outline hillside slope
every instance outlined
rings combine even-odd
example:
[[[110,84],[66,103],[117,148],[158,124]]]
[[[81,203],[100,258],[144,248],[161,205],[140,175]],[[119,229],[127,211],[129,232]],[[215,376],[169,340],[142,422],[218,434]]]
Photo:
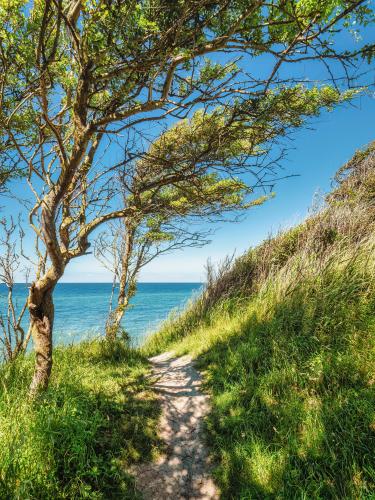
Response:
[[[195,356],[204,374],[207,390],[212,394],[213,408],[207,422],[207,433],[217,465],[216,478],[224,498],[325,498],[375,498],[375,162],[375,142],[364,151],[358,153],[338,172],[336,189],[327,197],[325,206],[302,224],[263,243],[210,277],[204,293],[180,315],[170,318],[161,329],[147,341],[144,350],[148,354],[173,349],[180,354],[189,352]]]

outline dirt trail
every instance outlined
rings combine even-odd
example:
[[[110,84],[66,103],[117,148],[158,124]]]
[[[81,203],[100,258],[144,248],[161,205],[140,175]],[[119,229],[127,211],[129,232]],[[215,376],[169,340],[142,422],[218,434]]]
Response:
[[[209,409],[208,397],[200,391],[201,379],[200,375],[194,367],[190,356],[174,358],[172,353],[164,353],[150,359],[153,366],[153,372],[155,379],[154,387],[160,395],[162,408],[162,414],[160,424],[160,436],[166,445],[166,454],[161,457],[154,463],[142,464],[133,471],[136,477],[136,486],[146,500],[189,499],[214,500],[219,498],[218,492],[210,476],[210,464],[207,450],[202,437],[202,427],[203,419]]]

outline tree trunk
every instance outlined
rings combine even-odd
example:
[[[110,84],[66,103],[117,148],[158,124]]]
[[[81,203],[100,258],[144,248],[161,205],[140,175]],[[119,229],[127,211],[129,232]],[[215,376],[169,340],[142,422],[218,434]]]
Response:
[[[54,285],[42,290],[35,283],[30,287],[29,300],[29,308],[31,325],[34,348],[36,356],[34,373],[30,388],[31,396],[43,390],[47,389],[52,368],[52,338],[54,315],[53,293]]]
[[[120,325],[122,319],[129,302],[132,292],[128,290],[132,283],[128,283],[129,277],[129,265],[132,252],[135,232],[135,227],[128,223],[127,219],[124,219],[124,227],[125,235],[124,233],[125,246],[121,261],[121,272],[119,284],[119,291],[117,299],[117,305],[115,309],[111,314],[106,329],[106,336],[108,340],[113,340],[116,338]]]
[[[112,312],[110,321],[106,333],[107,338],[111,340],[115,339],[117,334],[128,303],[128,298],[123,296],[118,298],[118,302],[116,307],[114,311]]]

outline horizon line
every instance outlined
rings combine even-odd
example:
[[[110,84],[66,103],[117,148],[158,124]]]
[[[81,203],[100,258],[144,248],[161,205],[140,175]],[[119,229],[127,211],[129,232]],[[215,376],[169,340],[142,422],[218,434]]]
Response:
[[[202,281],[139,281],[138,284],[203,284],[206,282]],[[100,281],[96,282],[94,281],[84,282],[86,281],[78,282],[79,281],[74,282],[70,282],[62,281],[63,282],[58,282],[57,285],[60,284],[113,284],[113,282],[111,281]],[[31,281],[30,283],[22,282],[16,282],[13,284],[20,284],[31,285]],[[0,283],[0,284],[7,285],[4,283]]]

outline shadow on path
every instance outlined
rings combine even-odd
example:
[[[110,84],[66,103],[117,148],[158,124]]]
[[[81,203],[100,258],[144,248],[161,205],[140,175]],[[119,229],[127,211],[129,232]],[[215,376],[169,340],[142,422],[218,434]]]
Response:
[[[153,366],[153,373],[155,377],[154,387],[161,397],[162,415],[160,423],[160,437],[165,443],[167,452],[155,462],[150,464],[141,464],[133,471],[136,477],[136,486],[146,499],[158,500],[177,499],[204,499],[211,500],[219,498],[217,490],[210,476],[211,465],[208,456],[208,452],[202,437],[202,429],[203,419],[209,410],[208,396],[200,392],[201,380],[200,375],[194,367],[190,356],[185,356],[178,358],[173,358],[171,353],[165,353],[150,359]]]

